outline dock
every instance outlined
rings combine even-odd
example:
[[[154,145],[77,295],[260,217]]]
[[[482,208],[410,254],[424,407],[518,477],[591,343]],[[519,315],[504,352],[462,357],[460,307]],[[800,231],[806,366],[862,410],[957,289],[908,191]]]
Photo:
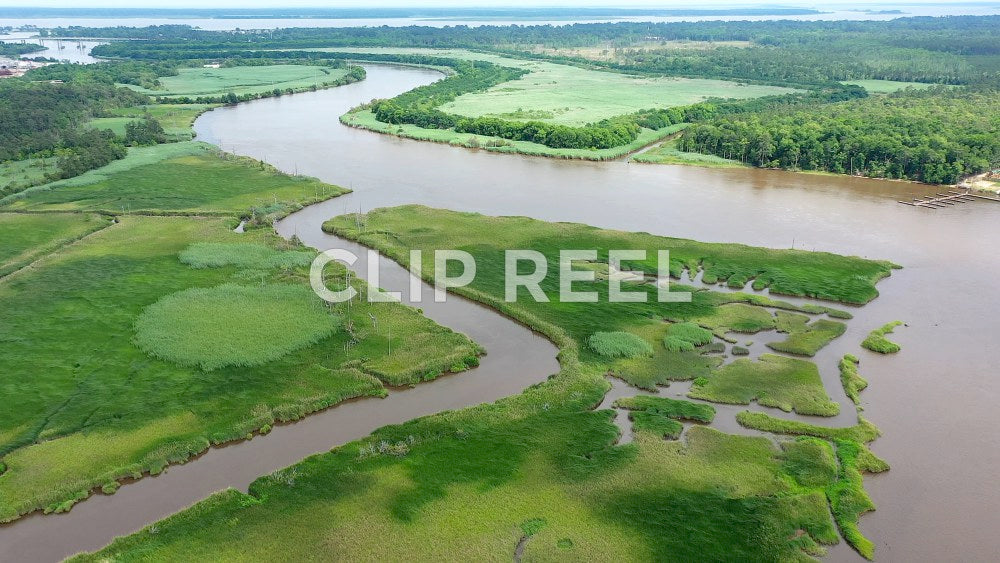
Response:
[[[964,191],[952,190],[948,190],[947,193],[938,193],[920,198],[914,198],[910,201],[897,201],[902,204],[917,207],[922,207],[932,209],[937,209],[983,200],[1000,202],[1000,198],[987,196],[974,193],[969,190]]]

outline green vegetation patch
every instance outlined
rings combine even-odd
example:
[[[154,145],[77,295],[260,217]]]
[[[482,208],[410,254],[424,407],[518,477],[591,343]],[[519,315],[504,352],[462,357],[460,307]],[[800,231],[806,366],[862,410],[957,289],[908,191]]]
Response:
[[[838,463],[833,450],[829,442],[811,437],[800,437],[791,441],[782,442],[782,459],[785,470],[793,477],[798,484],[804,487],[825,487],[832,484],[836,480],[838,471]]]
[[[902,321],[894,321],[872,331],[861,344],[863,348],[883,354],[889,354],[898,352],[902,349],[898,344],[889,340],[885,335],[892,333],[895,328],[904,324]]]
[[[439,108],[444,112],[471,117],[501,117],[520,120],[536,120],[571,125],[583,125],[616,116],[653,108],[663,108],[695,104],[713,97],[742,99],[790,93],[796,90],[774,86],[750,85],[721,80],[638,76],[606,71],[591,70],[575,66],[535,61],[520,61],[514,66],[511,59],[499,59],[495,63],[529,69],[529,73],[518,79],[494,86],[484,91],[464,94]]]
[[[880,435],[878,428],[867,420],[860,418],[858,424],[852,427],[836,428],[827,427],[773,417],[765,413],[746,411],[737,414],[737,421],[744,427],[762,431],[780,434],[810,436],[832,440],[849,440],[864,443],[872,441]]]
[[[651,345],[640,337],[631,333],[620,331],[602,332],[594,333],[588,340],[588,344],[591,349],[602,356],[610,358],[631,358],[652,355],[653,350]]]
[[[345,114],[339,119],[343,123],[350,126],[411,139],[443,143],[456,146],[501,153],[511,153],[558,158],[602,161],[617,159],[677,132],[682,128],[679,124],[656,130],[642,128],[635,140],[627,144],[607,149],[587,148],[557,148],[534,142],[519,140],[509,140],[502,137],[458,132],[453,129],[437,129],[425,128],[410,124],[392,124],[378,121],[371,109],[363,108]]]
[[[676,420],[655,411],[634,411],[629,413],[629,419],[631,420],[633,431],[638,432],[650,432],[665,439],[675,440],[680,437],[683,430],[683,425]]]
[[[180,68],[176,76],[164,76],[159,78],[160,88],[148,89],[133,85],[124,85],[147,95],[166,98],[183,97],[214,96],[227,93],[240,94],[257,94],[278,89],[283,91],[289,88],[296,89],[313,86],[318,86],[326,82],[334,81],[347,75],[349,69],[307,65],[268,65],[266,66],[242,66],[218,68]]]
[[[249,367],[277,359],[293,351],[316,343],[332,334],[339,326],[340,319],[333,317],[308,286],[296,285],[243,286],[227,284],[211,288],[193,288],[166,296],[145,309],[137,318],[135,341],[140,348],[153,356],[187,366],[198,366],[207,371],[227,366]]]
[[[710,405],[702,404],[689,401],[645,395],[639,395],[634,397],[622,398],[615,400],[615,406],[633,411],[640,411],[651,412],[674,419],[695,421],[705,423],[711,423],[716,413],[715,408]]]
[[[262,269],[291,268],[310,265],[316,255],[313,251],[302,251],[280,250],[261,244],[247,243],[222,243],[202,242],[193,244],[180,253],[179,257],[182,262],[196,268],[215,268],[227,266],[233,266],[250,269]]]
[[[859,359],[852,355],[848,354],[843,357],[839,364],[840,375],[842,384],[846,395],[853,401],[855,405],[860,405],[860,392],[868,387],[868,382],[859,375],[858,368]]]
[[[723,403],[747,404],[755,400],[760,404],[802,414],[832,416],[839,412],[839,404],[830,400],[824,388],[817,368],[812,362],[768,354],[764,354],[759,360],[739,359],[715,371],[703,385],[692,386],[689,397]]]
[[[268,165],[247,158],[225,155],[201,143],[173,143],[141,149],[132,149],[126,158],[109,166],[73,179],[26,190],[17,201],[10,202],[12,208],[25,209],[93,210],[114,213],[130,212],[247,213],[265,214],[274,210],[290,210],[298,206],[347,193],[345,189],[323,183],[315,179],[285,174]]]
[[[471,248],[485,261],[502,260],[502,248],[518,248],[540,250],[548,259],[551,278],[555,277],[559,248],[593,248],[598,250],[598,259],[606,262],[608,249],[647,249],[647,260],[628,262],[627,267],[652,275],[657,275],[657,250],[670,250],[670,274],[678,278],[685,268],[704,269],[709,284],[727,280],[730,286],[742,287],[752,279],[755,290],[770,287],[772,293],[819,298],[858,304],[866,303],[878,295],[875,284],[890,273],[894,265],[888,262],[817,252],[769,249],[736,244],[704,243],[690,240],[602,229],[574,223],[548,223],[524,217],[494,217],[409,205],[375,210],[366,215],[368,235],[350,233],[356,226],[353,218],[343,217],[326,222],[325,228],[383,246],[422,248]],[[728,322],[726,318],[711,324],[737,330],[755,328]],[[762,328],[774,327],[774,321],[761,318],[754,323]],[[686,309],[685,304],[672,304],[671,310],[679,317]],[[385,243],[386,231],[397,239],[397,243]],[[692,311],[678,320],[689,320],[696,317]],[[703,310],[710,315],[715,311]],[[751,300],[741,297],[734,300]]]
[[[0,461],[8,466],[0,481],[0,522],[34,510],[65,510],[97,488],[126,477],[161,471],[168,463],[181,462],[215,444],[236,440],[281,421],[291,421],[355,397],[385,395],[382,379],[408,380],[411,369],[423,368],[415,380],[465,366],[482,350],[467,338],[433,323],[414,309],[395,303],[359,303],[327,313],[309,290],[307,266],[284,269],[255,269],[248,281],[255,287],[225,291],[218,288],[245,279],[237,265],[193,269],[177,256],[197,243],[264,245],[277,251],[304,251],[263,228],[234,234],[230,218],[128,216],[72,245],[64,246],[29,268],[0,282],[0,363],[9,377],[0,378],[0,404],[18,404],[18,409],[0,409]],[[206,355],[194,359],[217,364],[239,356],[235,365],[223,365],[206,374],[200,369],[152,357],[134,344],[137,319],[151,306],[174,315],[152,328],[168,340],[149,343],[151,348],[166,344]],[[264,333],[290,350],[289,334],[296,335],[299,347],[272,360],[246,367],[246,358],[261,359],[254,345]],[[210,331],[202,351],[181,326]],[[314,344],[301,346],[303,338],[331,331],[330,327],[342,326]],[[331,276],[343,278],[342,267],[334,263],[327,268]],[[306,335],[297,332],[303,323],[314,328]],[[187,299],[190,291],[209,300]],[[371,328],[371,316],[378,318],[379,329]],[[390,325],[392,340],[391,357],[387,344]],[[364,293],[364,283],[355,281],[357,290]]]
[[[671,324],[663,341],[665,347],[671,352],[692,351],[698,346],[706,345],[713,342],[713,333],[693,323],[688,322],[686,323],[677,323]]]
[[[688,165],[713,168],[738,168],[747,166],[738,161],[709,154],[682,151],[678,149],[676,139],[669,139],[656,146],[632,156],[631,160],[635,162],[655,164]]]
[[[789,334],[785,341],[766,344],[770,348],[777,351],[811,357],[831,341],[846,332],[846,324],[826,319],[819,319],[811,323],[808,316],[779,310],[776,314],[777,322],[777,329],[781,332]]]
[[[93,214],[36,214],[0,213],[0,277],[7,275],[41,257],[57,248],[110,225],[109,220]]]
[[[863,535],[858,526],[858,520],[861,515],[875,509],[874,503],[863,488],[862,470],[883,471],[888,467],[872,467],[870,460],[874,457],[864,445],[856,442],[840,440],[836,445],[837,458],[840,464],[837,481],[827,488],[827,495],[834,518],[845,540],[866,559],[873,560],[875,544]]]

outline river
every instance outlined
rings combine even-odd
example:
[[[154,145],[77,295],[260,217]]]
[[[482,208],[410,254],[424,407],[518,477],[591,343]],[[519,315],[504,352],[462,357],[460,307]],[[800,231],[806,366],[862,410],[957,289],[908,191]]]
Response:
[[[862,530],[877,543],[880,560],[992,560],[995,529],[1000,529],[1000,491],[990,480],[1000,460],[998,438],[989,430],[1000,391],[990,357],[1000,299],[990,284],[1000,278],[1000,263],[995,248],[1000,205],[984,201],[934,211],[899,205],[896,200],[938,191],[916,184],[756,170],[721,170],[615,162],[582,162],[504,155],[396,138],[341,126],[337,117],[358,103],[395,94],[439,78],[438,72],[371,64],[365,81],[334,89],[256,101],[205,113],[195,124],[199,139],[355,190],[353,194],[306,208],[280,222],[278,232],[319,248],[353,246],[319,231],[322,220],[347,211],[408,203],[493,214],[511,214],[712,241],[821,250],[892,260],[906,267],[878,285],[883,296],[854,312],[848,332],[816,356],[829,393],[852,413],[836,374],[836,360],[848,351],[862,358],[861,371],[872,385],[862,394],[866,416],[885,432],[872,449],[892,464],[892,471],[865,480],[879,509],[861,519]],[[432,320],[466,333],[489,351],[480,369],[392,393],[387,399],[353,401],[274,430],[270,435],[210,451],[193,462],[121,488],[114,496],[96,495],[62,516],[32,515],[0,530],[0,561],[51,561],[82,549],[91,550],[227,486],[244,488],[253,478],[396,421],[510,395],[556,371],[555,348],[541,337],[486,308],[455,297],[441,305],[425,298],[421,306]],[[904,349],[894,357],[882,357],[857,347],[867,331],[895,318],[909,323],[892,336]],[[386,262],[381,285],[391,289],[405,288],[406,272]],[[832,549],[828,561],[856,561],[860,558],[843,543]],[[852,417],[842,414],[836,423],[850,423]]]

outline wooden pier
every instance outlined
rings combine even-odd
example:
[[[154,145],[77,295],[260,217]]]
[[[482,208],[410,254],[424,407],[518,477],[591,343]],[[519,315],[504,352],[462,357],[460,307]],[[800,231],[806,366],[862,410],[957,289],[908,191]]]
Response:
[[[910,201],[904,201],[900,200],[899,203],[916,207],[921,207],[935,209],[948,207],[976,201],[978,199],[1000,202],[1000,198],[981,195],[968,191],[948,190],[947,193],[938,193],[920,198],[914,198]]]

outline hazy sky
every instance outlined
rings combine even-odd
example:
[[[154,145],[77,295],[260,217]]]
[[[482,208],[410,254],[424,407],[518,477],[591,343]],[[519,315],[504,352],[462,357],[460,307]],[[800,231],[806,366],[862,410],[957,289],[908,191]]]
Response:
[[[620,2],[605,0],[504,0],[491,2],[487,0],[389,0],[380,1],[348,0],[134,0],[127,1],[114,0],[0,0],[0,6],[61,7],[176,8],[264,8],[325,7],[329,8],[346,7],[459,7],[478,6],[487,7],[594,6],[680,8],[696,8],[710,6],[743,6],[747,5],[766,6],[782,5],[811,8],[830,8],[832,4],[837,6],[862,4],[868,6],[875,4],[890,5],[909,4],[946,3],[939,0],[903,0],[896,2],[881,0],[848,0],[840,2],[818,2],[814,0],[631,0]]]

